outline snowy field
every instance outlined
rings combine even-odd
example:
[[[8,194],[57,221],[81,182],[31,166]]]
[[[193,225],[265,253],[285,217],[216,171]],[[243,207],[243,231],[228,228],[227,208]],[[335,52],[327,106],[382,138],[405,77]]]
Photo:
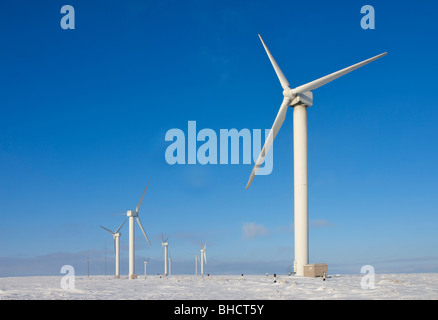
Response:
[[[134,280],[129,280],[125,277],[118,279],[108,276],[75,276],[74,289],[62,289],[61,284],[62,276],[18,277],[0,278],[0,299],[5,300],[139,300],[147,299],[152,300],[284,300],[297,299],[360,300],[364,299],[395,300],[405,299],[410,300],[438,300],[438,273],[431,274],[384,274],[375,276],[375,289],[361,289],[361,283],[362,275],[339,275],[331,276],[324,281],[320,278],[304,278],[293,276],[277,276],[274,284],[274,276],[258,275],[237,276],[233,275],[202,276],[188,275],[174,275],[164,278],[157,275],[141,276]]]

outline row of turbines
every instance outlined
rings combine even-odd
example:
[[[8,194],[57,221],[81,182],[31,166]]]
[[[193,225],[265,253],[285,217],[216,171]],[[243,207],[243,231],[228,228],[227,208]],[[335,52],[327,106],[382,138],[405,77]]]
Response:
[[[134,279],[138,277],[135,273],[135,267],[134,263],[135,257],[135,245],[134,241],[135,235],[135,218],[143,234],[149,245],[151,245],[143,226],[139,217],[139,211],[145,194],[149,185],[149,181],[138,203],[135,210],[128,210],[126,214],[128,218],[114,231],[113,231],[100,225],[102,229],[108,232],[113,236],[115,256],[115,277],[120,278],[120,239],[121,235],[120,230],[129,218],[129,279]],[[171,269],[171,259],[168,248],[168,238],[164,239],[163,234],[161,234],[162,246],[164,249],[164,276],[170,275]],[[196,269],[196,276],[198,273],[198,269],[197,264],[199,260],[201,264],[201,275],[204,275],[204,262],[207,263],[206,256],[206,244],[204,244],[201,249],[201,259],[199,259],[198,255],[195,255],[196,259],[195,263]],[[146,270],[147,261],[145,261],[145,274]],[[121,216],[125,214],[117,214]]]

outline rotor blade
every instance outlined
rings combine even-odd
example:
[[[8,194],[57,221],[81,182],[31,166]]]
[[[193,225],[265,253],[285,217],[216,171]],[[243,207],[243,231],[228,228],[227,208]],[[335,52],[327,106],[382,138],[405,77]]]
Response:
[[[246,189],[248,189],[252,182],[259,169],[263,163],[266,156],[270,149],[275,138],[285,119],[289,103],[290,103],[290,99],[285,97],[282,103],[272,128],[266,140],[263,148],[261,152],[251,173],[249,180],[247,184]]]
[[[207,264],[207,261],[205,249],[203,253],[205,263]]]
[[[124,220],[124,221],[114,233],[118,233],[119,231],[125,223],[127,219]]]
[[[287,79],[286,78],[270,52],[262,38],[259,33],[259,35],[258,35],[263,45],[268,56],[280,81],[281,85],[284,88],[282,89],[289,88],[289,83]]]
[[[144,191],[138,204],[136,208],[136,212],[139,212],[140,207],[143,200],[144,196],[149,184],[149,181],[145,189],[144,190]]]
[[[146,239],[149,244],[150,245],[151,245],[149,240],[142,225],[140,220],[138,216],[135,218],[137,218],[137,222],[141,229]]]
[[[294,94],[298,93],[302,93],[314,90],[330,82],[363,66],[384,56],[388,54],[386,52],[366,60],[346,68],[331,74],[318,79],[298,87],[292,90]]]
[[[115,233],[110,230],[102,226],[100,226],[101,228],[107,231],[113,235],[115,235],[113,234]]]

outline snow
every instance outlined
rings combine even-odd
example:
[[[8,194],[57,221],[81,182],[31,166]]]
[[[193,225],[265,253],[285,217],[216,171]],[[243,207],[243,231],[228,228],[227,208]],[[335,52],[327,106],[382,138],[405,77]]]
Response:
[[[324,281],[320,278],[305,278],[294,276],[281,275],[276,277],[276,283],[272,275],[215,275],[211,276],[175,275],[164,277],[158,275],[140,276],[136,279],[130,280],[123,276],[119,279],[109,276],[75,276],[74,288],[62,289],[61,282],[63,275],[55,276],[13,277],[0,278],[0,299],[6,300],[140,300],[261,300],[319,299],[338,300],[385,300],[389,299],[394,300],[438,300],[438,273],[427,274],[375,274],[375,289],[362,289],[361,285],[362,275],[338,275],[330,276]]]

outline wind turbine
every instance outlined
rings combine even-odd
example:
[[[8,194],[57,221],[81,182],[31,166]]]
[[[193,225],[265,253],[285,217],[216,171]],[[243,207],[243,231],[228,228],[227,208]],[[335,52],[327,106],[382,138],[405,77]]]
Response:
[[[164,276],[167,276],[168,274],[168,264],[167,266],[168,260],[168,239],[164,240],[163,235],[162,233],[161,235],[162,243],[162,247],[164,247]]]
[[[296,275],[303,276],[304,265],[308,264],[309,257],[308,248],[308,170],[307,147],[307,108],[313,105],[313,95],[312,91],[348,73],[361,67],[386,55],[386,52],[331,74],[295,88],[291,90],[289,83],[264,42],[259,34],[260,39],[271,62],[283,89],[283,100],[271,130],[266,140],[265,144],[251,173],[246,189],[248,189],[257,173],[270,149],[275,138],[285,119],[288,107],[293,107],[293,132],[294,154],[294,230],[295,253],[294,270]]]
[[[198,275],[198,263],[199,259],[198,255],[195,255],[195,274]]]
[[[120,239],[121,233],[119,233],[120,230],[127,220],[125,219],[123,223],[121,224],[117,230],[113,232],[110,230],[102,226],[99,226],[103,229],[107,231],[113,235],[115,252],[115,278],[119,278],[120,276]]]
[[[169,253],[169,259],[168,257],[169,265],[169,274],[168,274],[170,277],[171,273],[171,255],[169,251],[168,255]]]
[[[135,256],[135,245],[134,241],[135,233],[135,223],[134,218],[135,218],[141,230],[150,247],[150,242],[148,238],[142,225],[138,215],[140,207],[149,184],[148,182],[146,187],[135,210],[128,210],[126,215],[129,219],[129,279],[134,279],[138,277],[135,273],[135,268],[134,264]]]
[[[201,256],[200,260],[201,264],[201,275],[205,274],[203,272],[204,260],[207,265],[206,252],[206,244],[204,244],[204,245],[200,251],[201,252]]]
[[[147,265],[149,261],[149,259],[148,257],[145,261],[144,259],[144,275],[146,278],[147,272]]]

